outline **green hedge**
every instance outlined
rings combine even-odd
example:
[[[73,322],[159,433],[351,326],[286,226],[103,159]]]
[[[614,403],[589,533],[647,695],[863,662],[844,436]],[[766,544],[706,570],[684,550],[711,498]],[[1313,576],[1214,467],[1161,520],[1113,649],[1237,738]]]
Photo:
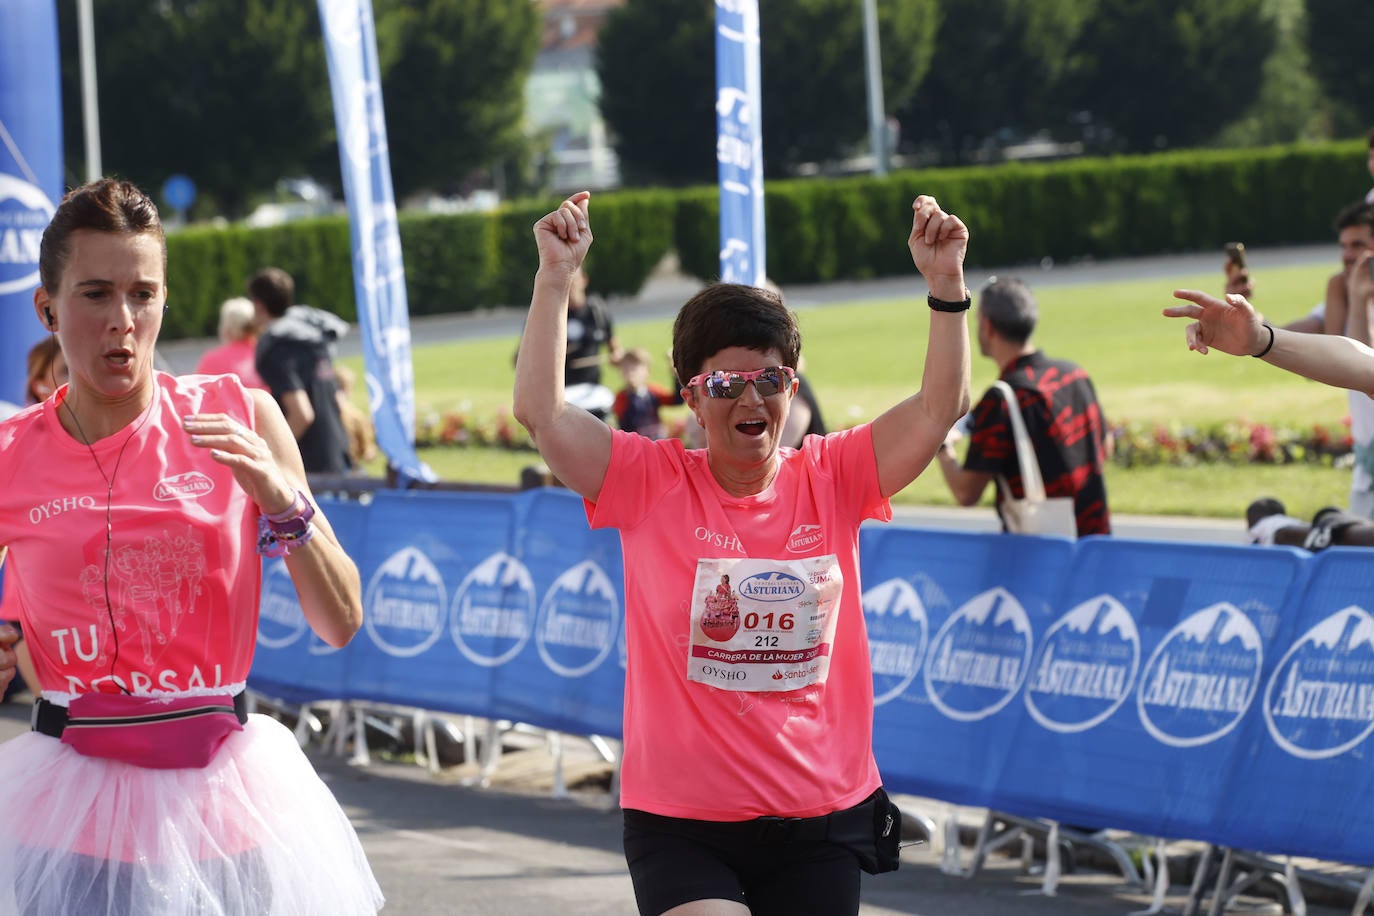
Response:
[[[911,202],[919,193],[933,194],[972,229],[968,263],[980,267],[1218,249],[1232,239],[1259,246],[1332,240],[1332,216],[1368,186],[1364,141],[1232,151],[1198,151],[986,167],[898,171],[888,176],[775,181],[765,184],[769,275],[781,285],[907,274],[912,268],[905,241]],[[274,264],[294,274],[299,300],[332,310],[351,321],[356,315],[347,220],[339,216],[266,229],[191,229],[169,236],[169,337],[213,334],[221,300],[242,293],[245,278],[261,265]],[[402,214],[399,222],[411,314],[423,315],[527,303],[537,259],[531,226],[559,202],[550,198],[510,202],[494,212],[454,215]],[[709,281],[719,274],[719,209],[714,186],[672,190],[632,190],[594,194],[590,207],[596,240],[587,262],[593,290],[612,295],[635,295],[664,255],[675,249],[685,272]]]

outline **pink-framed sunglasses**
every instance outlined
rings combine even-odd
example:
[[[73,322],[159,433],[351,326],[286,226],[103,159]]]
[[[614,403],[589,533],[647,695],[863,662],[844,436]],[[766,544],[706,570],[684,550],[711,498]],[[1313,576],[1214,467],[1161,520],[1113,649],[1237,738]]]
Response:
[[[688,381],[688,388],[704,385],[708,397],[735,399],[742,395],[748,382],[753,382],[760,397],[769,397],[775,395],[795,379],[794,370],[786,366],[773,366],[750,371],[717,370],[700,374]]]

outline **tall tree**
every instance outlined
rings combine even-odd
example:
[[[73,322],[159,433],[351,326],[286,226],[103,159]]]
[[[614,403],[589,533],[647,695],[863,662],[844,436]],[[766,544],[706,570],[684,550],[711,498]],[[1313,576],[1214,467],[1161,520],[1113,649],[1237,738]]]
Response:
[[[1100,0],[959,0],[942,5],[943,15],[930,72],[900,116],[905,147],[936,149],[945,160],[965,159],[996,133],[1028,134],[1047,129],[1056,132],[1069,122],[1070,101],[1061,89],[1065,77],[1074,70],[1076,59],[1071,51]]]
[[[760,0],[762,77],[765,172],[778,175],[801,163],[837,158],[860,147],[867,150],[868,108],[861,0]],[[896,112],[907,104],[931,66],[940,7],[938,0],[881,0],[877,5],[885,113]]]
[[[521,128],[524,106],[524,88],[538,48],[540,25],[539,5],[528,0],[432,0],[419,4],[405,0],[376,0],[375,8],[393,181],[399,195],[422,189],[450,188],[461,183],[473,170],[489,166],[502,159],[518,158],[525,144]]]
[[[1342,107],[1343,119],[1336,127],[1344,133],[1374,125],[1374,65],[1371,61],[1371,38],[1374,34],[1374,5],[1365,0],[1307,0],[1307,47],[1311,67],[1326,95]]]
[[[623,174],[630,183],[662,182],[672,184],[712,181],[715,175],[715,70],[714,5],[707,0],[630,0],[610,14],[598,40],[598,71],[602,85],[601,112],[614,133]],[[832,160],[864,145],[868,128],[861,3],[856,0],[760,0],[763,138],[766,173],[777,177],[801,162]],[[878,0],[885,103],[889,112],[897,109],[909,98],[929,66],[938,16],[937,0]]]
[[[1199,144],[1211,139],[1221,127],[1244,113],[1258,95],[1265,63],[1275,48],[1279,32],[1276,17],[1263,0],[1100,0],[1100,9],[1081,34],[1076,51],[1085,59],[1085,66],[1077,75],[1077,97],[1080,107],[1090,112],[1096,124],[1109,127],[1125,150],[1140,151]]]
[[[658,183],[677,184],[713,180],[715,173],[714,48],[713,5],[707,0],[630,0],[609,14],[598,36],[597,68],[601,86],[601,112],[613,134],[623,179],[632,184]]]
[[[320,163],[333,138],[331,103],[315,5],[292,0],[131,0],[127,2],[94,4],[102,160],[103,171],[127,177],[154,191],[169,174],[185,173],[229,215],[238,215],[251,194],[271,187],[278,177],[307,172]],[[67,155],[70,164],[84,160],[75,15],[70,4],[61,5]]]

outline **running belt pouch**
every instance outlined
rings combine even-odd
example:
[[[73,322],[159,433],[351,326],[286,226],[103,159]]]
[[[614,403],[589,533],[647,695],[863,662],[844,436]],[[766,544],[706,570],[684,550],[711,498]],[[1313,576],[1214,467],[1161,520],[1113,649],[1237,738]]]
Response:
[[[897,806],[881,786],[872,795],[855,807],[830,815],[831,825],[828,837],[829,841],[849,849],[857,858],[861,869],[870,874],[879,874],[896,870],[899,866],[902,815]]]
[[[91,693],[75,697],[69,705],[67,723],[60,739],[82,755],[117,760],[144,768],[161,769],[202,768],[209,764],[226,738],[243,727],[235,714],[233,698],[228,695],[181,697],[152,697]]]

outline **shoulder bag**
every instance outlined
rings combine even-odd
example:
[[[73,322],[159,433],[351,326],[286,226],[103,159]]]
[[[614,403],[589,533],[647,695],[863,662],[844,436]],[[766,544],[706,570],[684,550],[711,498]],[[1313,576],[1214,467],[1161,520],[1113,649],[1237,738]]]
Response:
[[[1001,516],[1008,531],[1017,534],[1036,534],[1075,538],[1077,533],[1076,513],[1073,497],[1047,498],[1035,452],[1028,436],[1015,392],[1005,381],[997,380],[994,384],[1007,402],[1010,422],[1023,481],[1024,498],[1015,499],[1005,478],[999,475],[1002,496],[999,505]]]

